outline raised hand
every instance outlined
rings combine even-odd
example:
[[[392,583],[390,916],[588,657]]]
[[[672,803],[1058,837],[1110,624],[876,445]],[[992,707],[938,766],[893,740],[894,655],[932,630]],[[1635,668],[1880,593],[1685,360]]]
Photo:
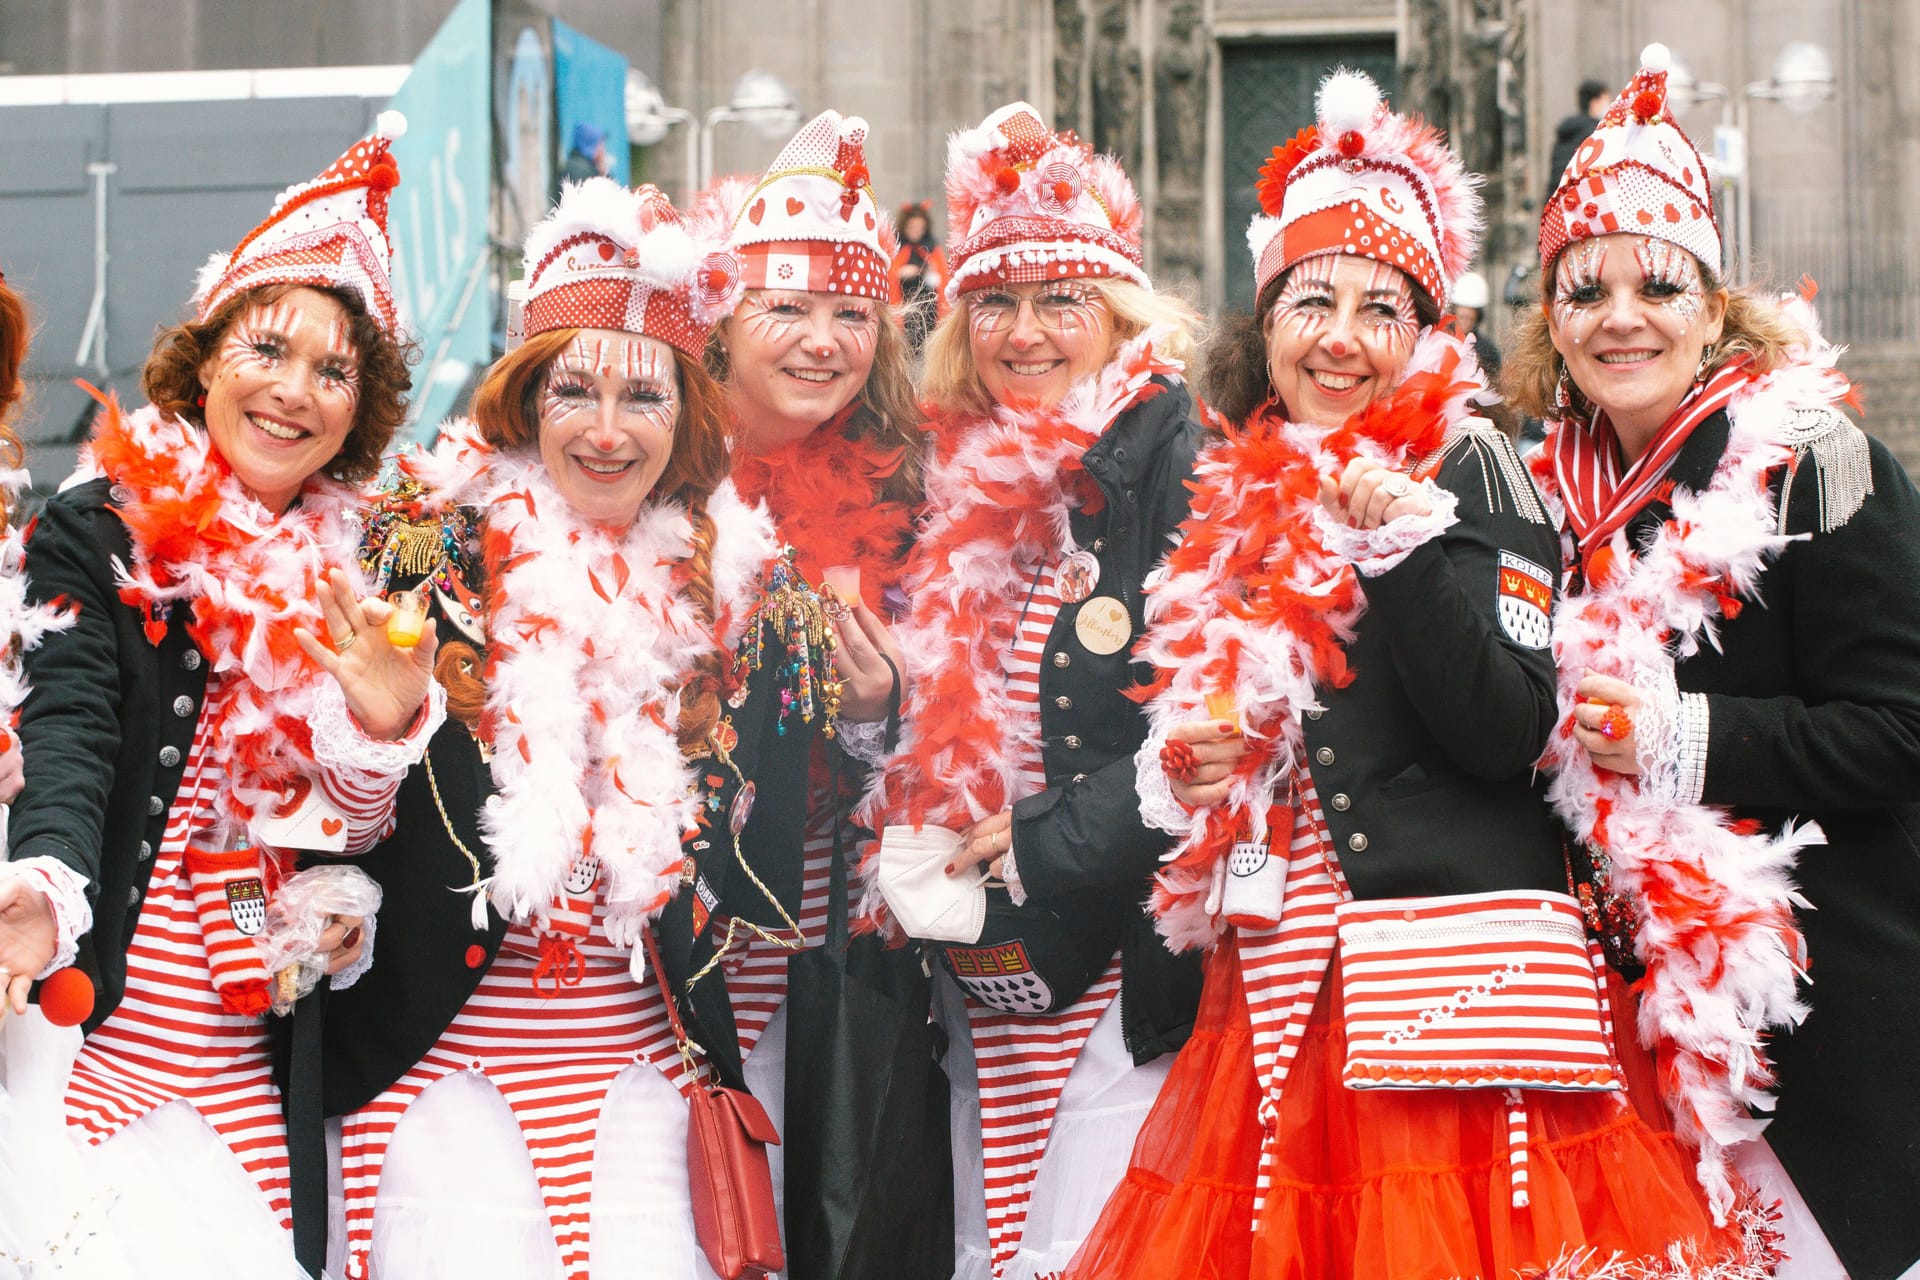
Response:
[[[393,740],[403,736],[413,723],[428,694],[437,644],[436,624],[430,618],[418,644],[406,649],[389,642],[386,624],[392,609],[384,600],[357,597],[344,571],[331,570],[326,588],[319,597],[327,623],[331,648],[304,628],[295,632],[299,643],[312,659],[339,682],[350,711],[370,738]]]

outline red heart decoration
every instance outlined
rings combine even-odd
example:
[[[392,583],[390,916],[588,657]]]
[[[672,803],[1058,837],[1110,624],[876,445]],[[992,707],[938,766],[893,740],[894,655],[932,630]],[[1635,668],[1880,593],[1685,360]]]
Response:
[[[1682,216],[1679,210],[1673,204],[1667,203],[1664,209],[1664,216],[1669,223],[1677,223],[1682,220]]]
[[[1646,210],[1642,209],[1637,211],[1637,219],[1643,225],[1650,225],[1654,220],[1654,215]]]
[[[867,229],[872,230],[876,227],[875,218],[872,213],[867,213],[864,219]]]
[[[343,827],[343,821],[338,818],[323,818],[321,824],[323,833],[329,837],[339,834]]]
[[[612,243],[603,241],[597,247],[599,255],[604,261],[610,261],[614,256],[616,251],[615,247]]]
[[[1690,167],[1683,168],[1682,178],[1685,185],[1691,186],[1693,179],[1693,175]]]
[[[756,201],[748,212],[749,221],[757,227],[760,223],[765,211],[765,200],[763,198]]]
[[[797,198],[791,197],[786,198],[786,210],[790,216],[796,216],[801,213],[805,206],[803,201]]]

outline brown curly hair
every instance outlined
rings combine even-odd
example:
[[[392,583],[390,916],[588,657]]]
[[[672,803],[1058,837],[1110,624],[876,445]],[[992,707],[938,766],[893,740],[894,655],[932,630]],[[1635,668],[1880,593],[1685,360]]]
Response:
[[[856,408],[844,427],[845,435],[905,449],[900,466],[880,485],[881,500],[917,506],[922,497],[921,477],[926,441],[920,426],[922,420],[913,379],[911,355],[902,326],[900,308],[881,307],[873,364],[856,400]],[[726,324],[716,325],[705,348],[704,365],[716,383],[725,389],[731,378],[730,354],[724,339]]]
[[[4,276],[0,276],[0,468],[18,468],[23,460],[22,444],[10,420],[12,407],[23,398],[25,388],[21,374],[30,341],[30,319],[23,300],[5,283]],[[11,517],[7,495],[0,489],[0,529],[4,529]]]
[[[1789,347],[1806,342],[1806,335],[1786,316],[1772,295],[1758,285],[1729,289],[1710,266],[1695,259],[1705,297],[1721,296],[1725,301],[1721,332],[1702,375],[1708,378],[1736,356],[1748,359],[1755,373],[1766,373],[1785,362]],[[1553,402],[1564,364],[1553,344],[1547,321],[1550,296],[1543,296],[1540,306],[1526,308],[1516,317],[1502,369],[1501,391],[1519,411],[1547,420],[1563,416]],[[1594,408],[1569,377],[1570,410],[1581,417],[1590,416]],[[1542,279],[1554,280],[1551,264]]]
[[[676,349],[674,355],[680,386],[680,405],[671,454],[652,494],[685,504],[693,526],[693,551],[687,561],[685,582],[710,628],[718,625],[711,561],[716,528],[705,503],[728,474],[725,395],[699,360]],[[495,363],[473,395],[471,413],[483,438],[500,450],[537,447],[539,426],[538,403],[551,364],[576,337],[578,329],[556,329],[537,334]],[[703,656],[683,687],[677,737],[684,751],[703,749],[720,718],[730,656],[716,645]],[[435,670],[448,692],[449,712],[473,727],[485,702],[480,666],[468,645],[444,645]],[[482,566],[481,578],[491,578],[490,567]]]
[[[163,413],[205,428],[201,368],[216,355],[231,323],[246,307],[274,302],[297,288],[313,288],[338,300],[348,313],[353,341],[360,355],[361,392],[353,426],[341,448],[323,471],[339,481],[361,482],[377,474],[382,457],[405,416],[411,376],[408,367],[417,354],[417,347],[383,331],[354,294],[324,287],[283,283],[264,285],[241,292],[220,305],[207,319],[186,322],[161,331],[143,371],[143,388],[150,402]]]

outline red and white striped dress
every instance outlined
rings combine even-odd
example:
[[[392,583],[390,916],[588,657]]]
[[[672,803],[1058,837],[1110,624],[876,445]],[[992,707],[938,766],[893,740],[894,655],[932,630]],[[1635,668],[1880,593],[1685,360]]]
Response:
[[[128,955],[125,997],[84,1042],[74,1062],[65,1099],[66,1122],[92,1146],[107,1143],[143,1117],[168,1103],[181,1102],[197,1112],[252,1178],[266,1206],[282,1228],[290,1230],[289,1172],[281,1099],[271,1077],[265,1018],[225,1013],[215,987],[182,855],[190,839],[216,825],[215,799],[226,775],[222,763],[211,758],[207,747],[225,686],[222,676],[210,678],[177,793],[169,812]],[[322,774],[320,787],[348,821],[348,851],[365,850],[387,833],[401,776],[345,778]],[[202,1205],[205,1222],[218,1216]]]
[[[1125,1169],[1136,1129],[1144,1121],[1168,1064],[1161,1062],[1135,1069],[1124,1044],[1119,1017],[1120,961],[1117,952],[1099,979],[1066,1012],[1041,1018],[1005,1013],[966,997],[964,1036],[956,1033],[949,1065],[955,1092],[952,1126],[956,1175],[957,1277],[968,1280],[1043,1276],[1067,1263]],[[1007,605],[1021,613],[1004,669],[1012,708],[1003,741],[1018,771],[1021,785],[1008,802],[1047,788],[1041,745],[1040,678],[1046,644],[1063,604],[1056,585],[1057,559],[1029,567],[1030,594]]]
[[[345,1119],[341,1136],[347,1276],[420,1276],[422,1266],[438,1262],[447,1275],[473,1272],[430,1242],[470,1213],[490,1227],[529,1212],[525,1203],[488,1204],[468,1175],[498,1153],[496,1145],[478,1150],[472,1136],[498,1139],[497,1117],[486,1113],[483,1091],[469,1090],[451,1112],[396,1135],[403,1118],[428,1088],[464,1072],[485,1079],[505,1102],[529,1158],[560,1269],[533,1247],[523,1256],[489,1258],[490,1274],[587,1276],[596,1261],[603,1275],[701,1276],[686,1195],[685,1144],[687,1077],[672,1036],[658,982],[633,982],[628,953],[605,939],[597,885],[593,927],[579,945],[583,972],[578,984],[556,988],[550,977],[534,985],[541,939],[529,925],[513,925],[477,989],[421,1061],[366,1106]],[[593,1216],[601,1166],[620,1153],[666,1172],[643,1204],[622,1193],[602,1197],[607,1210],[645,1217],[652,1232],[623,1230],[617,1258],[594,1252]],[[671,1090],[647,1080],[621,1094],[624,1104],[653,1112],[635,1121],[602,1116],[617,1077],[634,1067],[663,1076]],[[633,1126],[664,1137],[645,1151],[602,1152],[599,1136]],[[427,1190],[383,1199],[383,1178]]]

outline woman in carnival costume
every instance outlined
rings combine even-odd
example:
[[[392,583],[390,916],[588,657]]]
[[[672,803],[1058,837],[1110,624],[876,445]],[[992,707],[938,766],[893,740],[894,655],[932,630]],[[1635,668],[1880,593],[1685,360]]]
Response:
[[[873,194],[865,158],[866,122],[828,110],[803,126],[760,179],[724,181],[709,195],[743,275],[744,296],[708,344],[708,365],[724,386],[732,416],[732,480],[745,499],[765,502],[807,580],[829,585],[842,692],[840,732],[880,746],[900,696],[898,656],[882,619],[905,611],[902,580],[919,497],[922,444],[906,341],[897,312],[887,305],[892,231]],[[752,939],[728,963],[728,979],[749,1080],[783,1129],[775,1176],[791,1171],[785,1203],[790,1276],[852,1280],[869,1268],[888,1276],[949,1275],[952,1230],[945,1090],[927,1017],[930,984],[917,955],[872,936],[848,939],[846,865],[860,844],[849,818],[862,774],[842,752],[820,737],[812,753],[801,914],[806,953]]]
[[[1217,405],[1235,424],[1198,465],[1193,516],[1149,595],[1146,653],[1164,672],[1138,762],[1145,815],[1176,837],[1153,904],[1161,930],[1177,947],[1210,949],[1201,1018],[1139,1140],[1131,1172],[1068,1274],[1436,1280],[1458,1276],[1761,1275],[1734,1265],[1740,1242],[1718,1235],[1670,1137],[1650,1130],[1626,1097],[1608,1026],[1609,992],[1568,886],[1559,830],[1530,775],[1555,718],[1549,615],[1559,578],[1555,532],[1507,437],[1473,409],[1492,400],[1468,346],[1436,325],[1479,237],[1479,197],[1437,130],[1388,110],[1370,78],[1341,69],[1321,85],[1316,124],[1275,150],[1259,181],[1263,211],[1250,226],[1258,319],[1228,333],[1216,350]]]
[[[814,728],[832,728],[837,697],[824,611],[782,558],[773,523],[727,482],[726,401],[700,363],[712,324],[738,300],[740,269],[708,222],[684,219],[657,189],[593,179],[569,188],[526,242],[525,342],[492,367],[474,397],[474,420],[448,423],[434,452],[402,456],[403,482],[370,515],[366,555],[376,580],[414,579],[458,631],[439,663],[453,714],[401,791],[396,835],[367,862],[384,886],[390,938],[365,983],[328,1006],[327,1108],[342,1115],[343,1222],[335,1241],[344,1275],[709,1276],[696,1245],[687,1156],[688,1096],[710,1072],[738,1088],[742,1055],[723,965],[749,935],[796,945],[806,761]],[[694,1044],[677,1047],[662,986],[669,988]]]
[[[1920,1024],[1920,856],[1920,495],[1894,458],[1841,412],[1852,395],[1806,296],[1780,298],[1726,288],[1704,164],[1669,113],[1665,48],[1656,45],[1575,156],[1542,218],[1539,250],[1551,291],[1521,325],[1509,381],[1520,408],[1553,420],[1534,470],[1561,525],[1569,590],[1555,621],[1563,729],[1551,739],[1552,800],[1574,835],[1593,913],[1619,964],[1637,977],[1639,1037],[1655,1052],[1676,1131],[1694,1150],[1716,1214],[1728,1212],[1740,1174],[1768,1199],[1782,1198],[1790,1276],[1883,1278],[1911,1272],[1920,1256],[1920,1171],[1910,1148],[1920,1125],[1920,1072],[1906,1043]]]
[[[383,115],[379,133],[356,144],[314,180],[285,191],[264,223],[202,271],[195,319],[162,332],[143,375],[150,406],[129,414],[107,399],[73,478],[36,514],[24,561],[27,607],[58,610],[63,627],[27,651],[20,722],[27,786],[13,807],[0,962],[12,977],[48,977],[71,965],[97,991],[64,1095],[67,1130],[87,1145],[78,1162],[100,1233],[82,1252],[120,1247],[150,1270],[273,1275],[301,1261],[317,1269],[324,1246],[324,1151],[318,1130],[288,1124],[318,1109],[296,1032],[318,1009],[295,1016],[294,1083],[284,1100],[270,1057],[268,1007],[284,1008],[302,985],[291,968],[269,973],[260,946],[290,926],[307,931],[310,978],[331,969],[342,986],[371,956],[373,918],[312,916],[296,906],[333,873],[292,873],[294,853],[357,854],[386,834],[399,781],[437,725],[442,703],[431,678],[432,638],[410,652],[387,642],[384,603],[359,601],[353,583],[360,492],[403,416],[407,372],[388,277],[387,202],[399,175],[388,148],[405,120]],[[44,1146],[49,1180],[72,1161]],[[180,1187],[192,1185],[195,1212],[181,1214]]]
[[[1031,1277],[1066,1263],[1123,1167],[1130,1142],[1194,1016],[1198,965],[1168,953],[1142,911],[1166,838],[1139,821],[1132,756],[1147,727],[1130,695],[1148,675],[1128,654],[1143,620],[1140,584],[1187,509],[1185,483],[1201,436],[1181,374],[1195,320],[1183,303],[1152,291],[1142,264],[1139,202],[1118,163],[1047,129],[1031,105],[1016,102],[950,141],[947,177],[955,307],[928,342],[925,388],[935,451],[926,468],[927,516],[907,569],[911,612],[896,632],[908,666],[907,730],[873,782],[860,816],[884,837],[866,865],[876,926],[930,940],[946,974],[936,991],[951,1045],[957,1275]],[[904,856],[923,873],[909,884],[888,871]],[[981,885],[990,864],[1006,888]]]

